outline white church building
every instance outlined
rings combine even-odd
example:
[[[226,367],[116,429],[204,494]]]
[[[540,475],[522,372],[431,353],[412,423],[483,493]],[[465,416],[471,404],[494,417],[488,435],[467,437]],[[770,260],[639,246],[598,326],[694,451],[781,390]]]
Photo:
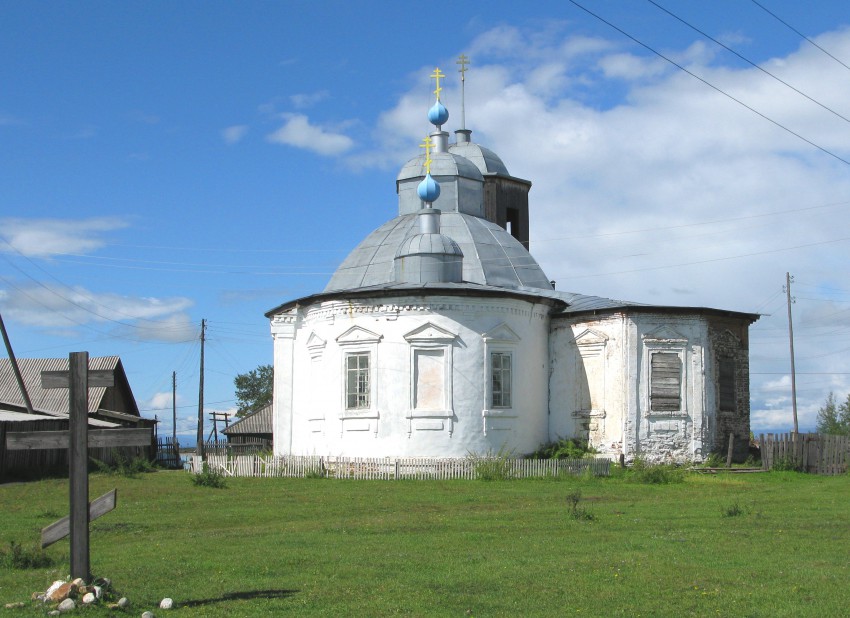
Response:
[[[651,460],[702,460],[715,450],[725,452],[732,433],[736,459],[746,458],[749,435],[749,368],[748,329],[758,315],[707,308],[656,306],[558,291],[529,252],[529,181],[512,176],[497,154],[473,142],[469,129],[456,130],[454,144],[443,129],[449,115],[439,99],[439,81],[436,101],[427,116],[436,129],[427,139],[425,153],[408,161],[397,176],[398,214],[362,240],[341,264],[322,292],[286,302],[268,312],[274,344],[273,438],[275,455],[306,455],[462,457],[506,450],[521,456],[559,438],[583,437],[600,453]]]

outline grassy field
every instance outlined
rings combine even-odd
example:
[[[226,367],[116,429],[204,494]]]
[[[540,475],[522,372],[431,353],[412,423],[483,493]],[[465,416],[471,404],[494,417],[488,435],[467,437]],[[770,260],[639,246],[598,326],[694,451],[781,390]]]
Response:
[[[683,483],[644,486],[622,478],[513,481],[343,481],[316,479],[229,479],[225,489],[194,486],[184,472],[158,472],[130,478],[97,474],[91,476],[92,497],[118,487],[118,508],[92,524],[91,557],[93,575],[109,577],[133,605],[126,615],[139,615],[167,596],[174,598],[178,609],[156,614],[191,616],[695,616],[850,616],[850,476],[820,477],[788,472],[727,476],[688,476]],[[67,481],[47,481],[0,485],[2,512],[0,544],[5,549],[12,540],[33,547],[41,528],[67,512]],[[0,604],[24,600],[67,573],[68,540],[48,548],[47,553],[63,561],[50,568],[21,570],[0,567]],[[591,518],[571,517],[567,496],[581,494],[578,504]],[[45,616],[45,609],[35,604],[7,615]],[[110,616],[106,608],[88,608],[77,615]]]

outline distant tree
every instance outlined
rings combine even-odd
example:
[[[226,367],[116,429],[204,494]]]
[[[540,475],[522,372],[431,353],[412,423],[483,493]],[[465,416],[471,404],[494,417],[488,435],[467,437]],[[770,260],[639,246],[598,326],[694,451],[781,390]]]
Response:
[[[823,407],[819,410],[817,418],[817,429],[818,433],[837,435],[850,435],[850,393],[842,404],[837,404],[835,398],[834,394],[830,392]]]
[[[243,374],[238,374],[234,380],[236,397],[238,408],[236,416],[241,417],[261,409],[272,402],[273,390],[273,379],[274,371],[272,365],[260,365],[255,369]]]

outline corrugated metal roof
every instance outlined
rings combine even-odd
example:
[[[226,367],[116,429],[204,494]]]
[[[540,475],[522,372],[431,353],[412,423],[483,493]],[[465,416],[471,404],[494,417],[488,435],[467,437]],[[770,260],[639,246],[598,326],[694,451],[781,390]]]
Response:
[[[69,412],[68,389],[43,389],[41,383],[41,371],[67,371],[69,367],[69,358],[45,358],[43,359],[17,359],[18,365],[34,408],[39,411]],[[25,406],[9,358],[2,358],[0,362],[0,402],[17,406]],[[117,355],[107,357],[89,357],[89,370],[117,370],[120,360]],[[89,387],[89,395],[88,410],[90,414],[98,410],[106,392],[106,387]]]
[[[59,421],[63,420],[68,421],[68,413],[49,412],[37,411],[39,413],[33,414],[12,410],[2,409],[2,404],[0,404],[0,422],[26,422],[46,420],[55,420]],[[89,427],[100,428],[121,428],[120,424],[106,421],[90,417],[88,423]]]
[[[505,289],[532,288],[551,291],[551,284],[539,265],[522,244],[500,226],[477,216],[456,212],[443,212],[441,216],[440,233],[455,241],[463,254],[463,281],[472,283],[497,286]],[[384,284],[392,284],[395,280],[394,259],[399,248],[406,239],[418,232],[418,218],[414,213],[393,218],[366,237],[348,256],[339,267],[325,288],[325,292],[348,290]]]
[[[45,420],[58,420],[57,417],[45,415],[24,413],[15,411],[0,410],[0,422],[27,422]]]
[[[272,405],[270,404],[257,411],[243,417],[223,430],[223,433],[227,435],[244,434],[261,434],[265,433],[269,434],[273,434],[272,423]]]

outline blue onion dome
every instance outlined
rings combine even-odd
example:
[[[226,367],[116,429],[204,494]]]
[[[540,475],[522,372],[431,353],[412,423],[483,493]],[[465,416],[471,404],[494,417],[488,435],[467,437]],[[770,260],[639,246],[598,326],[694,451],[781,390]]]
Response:
[[[428,112],[428,118],[431,123],[436,126],[440,126],[446,123],[449,117],[449,113],[445,106],[444,106],[438,99]]]
[[[431,176],[429,172],[419,184],[417,188],[417,193],[422,200],[427,203],[432,203],[437,200],[440,194],[440,185]]]

